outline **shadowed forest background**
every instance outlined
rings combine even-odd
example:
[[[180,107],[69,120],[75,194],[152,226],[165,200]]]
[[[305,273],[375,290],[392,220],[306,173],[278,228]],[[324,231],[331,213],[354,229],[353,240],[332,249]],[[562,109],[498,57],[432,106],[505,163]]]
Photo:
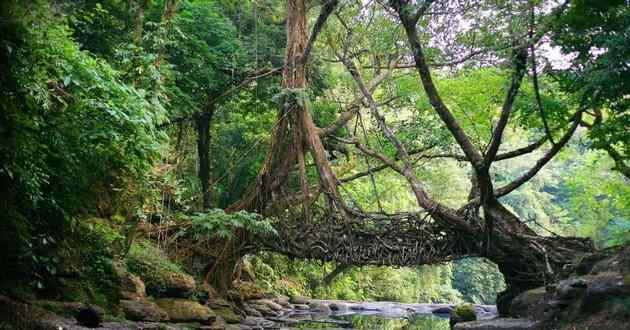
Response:
[[[474,170],[433,108],[434,104],[420,84],[403,28],[386,1],[340,1],[313,42],[306,68],[307,88],[284,88],[287,5],[281,0],[102,0],[6,1],[1,5],[0,50],[0,250],[2,254],[0,293],[14,297],[90,301],[108,307],[116,304],[111,281],[114,265],[121,263],[132,273],[143,274],[148,291],[160,293],[165,272],[184,272],[223,291],[250,281],[265,292],[332,299],[495,304],[498,293],[507,288],[496,264],[478,256],[413,267],[359,266],[285,256],[264,243],[280,239],[275,224],[298,217],[317,218],[317,207],[308,208],[300,199],[313,193],[312,206],[329,207],[320,190],[312,189],[323,181],[318,162],[302,147],[279,192],[294,199],[258,209],[238,208],[259,181],[281,113],[288,105],[307,109],[317,129],[333,131],[321,137],[326,159],[339,183],[338,193],[349,208],[385,214],[415,211],[419,206],[404,177],[373,155],[378,152],[398,162],[404,160],[381,126],[376,106],[409,154],[413,173],[433,198],[454,209],[474,200]],[[630,242],[629,127],[628,25],[630,10],[625,1],[572,1],[566,9],[543,1],[436,1],[427,14],[436,20],[420,21],[420,36],[435,86],[474,146],[483,149],[491,145],[506,94],[514,78],[513,67],[523,52],[522,73],[498,155],[530,146],[532,150],[492,163],[490,175],[496,188],[512,183],[557,145],[560,150],[525,183],[497,200],[538,235],[586,237],[601,249]],[[308,27],[315,25],[328,1],[306,1]],[[350,62],[359,69],[375,104],[368,102],[358,89]],[[223,269],[227,251],[237,245],[243,242],[231,268]],[[226,288],[211,273],[222,272],[232,276]],[[573,124],[575,132],[562,141]],[[519,49],[518,40],[530,43]]]

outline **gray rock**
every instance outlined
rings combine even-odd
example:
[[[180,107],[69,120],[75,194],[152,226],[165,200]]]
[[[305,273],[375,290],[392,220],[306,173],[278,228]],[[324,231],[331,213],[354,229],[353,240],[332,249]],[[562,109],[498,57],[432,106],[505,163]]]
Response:
[[[543,329],[540,322],[524,319],[497,318],[490,320],[484,320],[465,322],[458,323],[454,326],[453,330],[539,330]]]
[[[329,305],[330,310],[339,313],[346,313],[349,309],[349,308],[348,304],[341,302],[334,302]]]
[[[331,312],[331,310],[329,306],[325,304],[317,302],[311,302],[309,305],[311,311],[315,313],[328,314],[332,313]]]
[[[240,324],[255,328],[268,328],[273,327],[275,326],[275,322],[269,320],[261,317],[253,317],[249,316]]]
[[[290,303],[295,304],[309,304],[309,302],[310,302],[308,298],[301,296],[292,296],[290,299]]]
[[[298,310],[308,310],[311,308],[308,305],[304,304],[295,304],[294,306],[293,304],[293,309]]]
[[[269,299],[259,299],[257,300],[252,300],[251,303],[259,305],[263,305],[266,306],[275,311],[282,311],[283,309],[283,307]]]
[[[276,297],[272,300],[276,303],[284,307],[290,307],[290,298],[286,296],[281,295]]]
[[[566,300],[573,300],[582,296],[588,285],[586,281],[582,279],[568,279],[570,280],[565,280],[558,283],[556,287],[556,295],[557,299]]]
[[[589,284],[585,291],[582,302],[581,309],[584,311],[594,311],[603,306],[603,302],[616,297],[626,297],[630,295],[630,281],[624,280],[624,275],[617,273],[602,273],[600,274],[589,278]]]
[[[245,305],[243,308],[244,312],[245,310],[246,315],[248,315],[256,317],[261,317],[263,316],[262,313],[253,307],[249,305]]]

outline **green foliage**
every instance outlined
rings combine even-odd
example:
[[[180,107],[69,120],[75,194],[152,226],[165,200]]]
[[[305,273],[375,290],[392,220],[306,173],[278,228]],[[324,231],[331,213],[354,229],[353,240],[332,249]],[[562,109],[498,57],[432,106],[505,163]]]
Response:
[[[502,275],[495,265],[485,259],[475,258],[469,258],[455,261],[453,273],[453,287],[461,293],[465,301],[476,304],[494,304],[498,293],[506,289],[505,283]]]
[[[138,91],[120,81],[120,74],[106,63],[80,50],[71,38],[65,24],[48,20],[42,20],[43,27],[31,27],[31,20],[39,20],[51,9],[45,6],[39,6],[13,26],[12,36],[2,39],[3,49],[7,49],[8,71],[3,73],[11,92],[2,94],[2,106],[12,111],[4,113],[2,130],[10,137],[0,145],[4,160],[0,173],[13,178],[23,194],[34,204],[45,199],[67,211],[80,206],[81,200],[99,184],[113,184],[111,178],[124,173],[140,176],[147,170],[155,156],[160,135],[154,128],[164,117],[163,110],[160,105],[147,102]]]
[[[474,306],[470,304],[462,304],[455,306],[453,310],[451,312],[451,318],[459,320],[457,321],[459,322],[463,322],[472,321],[476,320],[476,316]]]
[[[307,91],[303,89],[299,88],[285,88],[273,97],[273,101],[277,103],[281,108],[286,109],[301,109],[305,107],[309,104],[309,97]]]
[[[610,147],[618,148],[625,162],[630,159],[630,138],[627,128],[630,123],[630,101],[627,96],[630,89],[630,70],[626,62],[630,55],[630,46],[627,40],[630,27],[630,9],[625,1],[617,0],[595,1],[591,0],[573,1],[563,15],[554,15],[552,21],[553,43],[561,48],[570,61],[569,65],[559,72],[564,89],[583,97],[584,103],[593,108],[601,109],[604,113],[604,121],[597,127],[590,131],[589,135],[594,142],[593,147],[603,149]]]
[[[357,267],[346,270],[340,274],[328,285],[324,282],[324,278],[334,270],[334,265],[327,263],[318,263],[314,261],[291,260],[278,254],[263,253],[249,258],[258,283],[265,290],[286,295],[303,295],[323,299],[367,300],[380,301],[423,302],[456,302],[461,301],[461,294],[452,288],[451,279],[451,265],[431,266],[424,266],[416,268],[368,267]]]
[[[276,231],[273,227],[270,221],[257,214],[244,211],[240,211],[229,214],[220,209],[213,209],[202,213],[198,213],[191,217],[192,225],[191,229],[193,237],[197,240],[212,238],[228,239],[233,238],[236,231],[241,229],[257,237],[262,238],[277,235]]]

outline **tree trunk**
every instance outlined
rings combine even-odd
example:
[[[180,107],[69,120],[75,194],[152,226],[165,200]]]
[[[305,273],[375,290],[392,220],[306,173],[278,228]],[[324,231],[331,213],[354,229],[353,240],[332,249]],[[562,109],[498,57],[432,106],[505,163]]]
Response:
[[[210,175],[210,158],[209,154],[210,140],[210,126],[214,113],[214,106],[210,105],[211,108],[197,115],[196,119],[197,137],[197,149],[199,166],[198,167],[198,177],[200,181],[203,204],[203,209],[207,211],[211,206]]]

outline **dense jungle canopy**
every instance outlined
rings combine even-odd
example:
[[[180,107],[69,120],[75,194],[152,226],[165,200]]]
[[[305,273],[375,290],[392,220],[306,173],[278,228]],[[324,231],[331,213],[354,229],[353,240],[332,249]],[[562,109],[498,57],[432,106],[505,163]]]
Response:
[[[7,0],[0,5],[0,250],[2,254],[0,293],[15,296],[47,296],[67,286],[68,274],[78,273],[89,283],[110,273],[112,260],[124,260],[131,271],[144,272],[142,260],[154,260],[154,265],[182,269],[225,294],[246,269],[256,272],[257,284],[267,290],[327,298],[494,303],[499,291],[499,301],[558,279],[578,255],[630,242],[630,6],[626,0],[516,1],[490,0],[41,0],[27,1]],[[87,295],[92,298],[109,289],[101,283]]]

